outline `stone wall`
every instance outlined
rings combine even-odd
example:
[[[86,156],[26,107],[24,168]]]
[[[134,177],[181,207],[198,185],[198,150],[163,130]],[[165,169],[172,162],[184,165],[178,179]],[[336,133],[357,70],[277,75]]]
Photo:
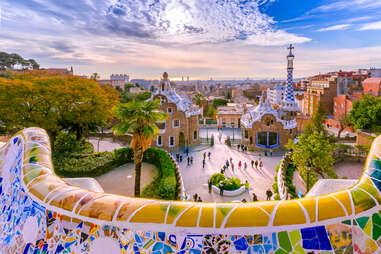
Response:
[[[292,200],[239,203],[207,203],[141,199],[89,191],[68,184],[53,173],[49,140],[45,131],[37,128],[29,128],[19,133],[4,147],[0,149],[1,184],[0,193],[0,223],[1,227],[0,242],[0,253],[188,253],[380,253],[381,227],[380,207],[381,174],[381,162],[378,156],[381,150],[381,135],[374,143],[366,164],[366,170],[358,183],[351,188],[321,196]]]
[[[270,114],[266,114],[262,117],[262,121],[253,123],[252,128],[246,129],[242,126],[242,144],[247,145],[250,150],[261,150],[266,149],[257,146],[255,142],[256,140],[256,136],[257,132],[274,132],[279,133],[279,145],[278,149],[284,149],[284,147],[288,142],[289,139],[294,139],[297,133],[296,128],[290,129],[284,129],[282,122],[277,122],[274,116]],[[248,138],[245,138],[245,130],[249,131],[248,132]],[[267,125],[267,122],[273,120],[273,124]],[[252,136],[252,144],[250,138]]]
[[[356,133],[357,134],[356,141],[356,145],[365,146],[369,146],[371,145],[373,141],[376,136],[375,134],[371,133],[361,130],[357,130]]]

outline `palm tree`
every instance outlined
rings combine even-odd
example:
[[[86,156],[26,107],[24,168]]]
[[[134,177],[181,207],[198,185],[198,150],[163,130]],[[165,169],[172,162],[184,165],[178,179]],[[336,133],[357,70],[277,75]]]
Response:
[[[121,122],[113,127],[113,130],[116,135],[122,135],[130,132],[132,135],[131,147],[134,151],[135,175],[135,196],[140,197],[140,185],[141,169],[143,157],[143,153],[150,145],[153,139],[157,134],[159,130],[155,123],[161,120],[165,120],[168,114],[158,111],[160,104],[159,100],[149,101],[136,101],[134,100],[127,103],[120,103],[114,110],[116,118]]]
[[[193,103],[200,107],[201,111],[202,112],[203,112],[202,107],[205,101],[205,98],[201,93],[197,93],[197,95],[196,93],[192,99]]]

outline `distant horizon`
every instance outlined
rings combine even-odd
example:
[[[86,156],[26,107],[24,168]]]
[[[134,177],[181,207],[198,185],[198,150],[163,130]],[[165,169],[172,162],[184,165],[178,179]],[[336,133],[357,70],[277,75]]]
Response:
[[[185,75],[197,80],[220,79],[228,79],[252,77],[256,79],[285,79],[287,47],[291,42],[295,47],[295,67],[294,76],[300,78],[337,70],[351,70],[359,68],[381,67],[381,2],[370,0],[352,0],[350,5],[346,0],[323,0],[311,1],[289,0],[232,0],[226,1],[204,0],[183,0],[131,1],[127,0],[109,1],[83,0],[74,1],[30,0],[2,0],[0,4],[0,47],[2,51],[19,54],[26,58],[32,58],[39,62],[42,67],[60,68],[73,66],[75,73],[88,75],[97,72],[103,80],[113,73],[127,73],[133,78],[156,79],[166,70],[175,79]]]

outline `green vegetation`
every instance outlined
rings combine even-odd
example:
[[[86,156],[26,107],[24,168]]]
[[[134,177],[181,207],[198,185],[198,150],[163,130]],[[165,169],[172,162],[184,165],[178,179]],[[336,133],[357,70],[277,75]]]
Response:
[[[57,175],[67,177],[95,177],[106,173],[115,168],[127,163],[132,163],[134,160],[134,152],[132,148],[123,148],[115,150],[114,152],[104,152],[92,154],[88,156],[76,156],[68,154],[62,154],[53,157],[54,168]],[[143,191],[142,197],[174,200],[177,199],[178,194],[177,192],[178,184],[175,164],[167,153],[163,150],[155,148],[148,148],[144,153],[142,161],[153,164],[158,168],[158,173],[150,184],[145,187]]]
[[[4,70],[13,68],[15,64],[16,65],[20,65],[24,68],[28,68],[30,65],[32,68],[33,69],[39,69],[39,64],[33,59],[28,59],[28,60],[23,58],[19,55],[14,53],[13,54],[9,54],[5,52],[0,52],[0,70]]]
[[[354,102],[352,109],[349,113],[349,120],[353,125],[355,129],[362,129],[369,130],[375,132],[381,132],[381,97],[374,97],[369,95],[365,95],[359,100]]]
[[[223,189],[223,190],[227,190],[231,191],[239,189],[242,185],[240,179],[234,177],[226,179],[225,175],[220,173],[215,173],[217,174],[213,174],[210,178],[211,183],[216,186]]]
[[[229,101],[224,99],[214,99],[213,102],[213,107],[217,109],[219,106],[226,106]]]
[[[285,186],[287,187],[288,191],[292,198],[298,198],[295,185],[293,185],[293,179],[294,171],[297,169],[296,166],[291,163],[290,158],[290,157],[286,155],[283,160],[279,162],[275,169],[276,173],[281,169],[280,168],[282,161],[286,162],[283,164],[286,168],[285,175]],[[274,178],[274,182],[272,186],[275,196],[275,200],[279,200],[280,199],[278,187],[277,182],[278,175],[277,174],[275,174]]]
[[[6,78],[0,78],[0,112],[1,118],[0,125],[10,134],[26,127],[40,127],[47,130],[53,145],[57,135],[62,131],[66,130],[76,135],[76,140],[79,141],[88,132],[97,130],[99,126],[110,124],[113,119],[113,115],[112,108],[118,103],[118,94],[114,89],[107,87],[103,87],[93,80],[81,78],[77,76],[52,74],[44,71],[28,71],[20,73],[12,73]]]
[[[155,123],[161,120],[166,120],[168,114],[157,111],[160,105],[159,100],[151,101],[136,101],[134,100],[128,103],[122,103],[117,106],[114,111],[116,117],[120,122],[112,128],[116,135],[124,135],[128,133],[132,133],[131,147],[134,151],[135,173],[135,196],[140,197],[140,188],[141,166],[143,159],[143,153],[150,145],[153,139],[159,131],[159,130]]]

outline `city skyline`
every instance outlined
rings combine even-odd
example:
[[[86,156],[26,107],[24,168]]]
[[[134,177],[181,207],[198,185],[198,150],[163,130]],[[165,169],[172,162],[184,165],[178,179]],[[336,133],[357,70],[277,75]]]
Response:
[[[66,67],[73,66],[76,74],[88,74],[96,72],[106,79],[111,73],[127,73],[133,78],[158,79],[163,71],[167,71],[174,80],[181,80],[182,76],[188,76],[192,79],[236,79],[249,77],[255,79],[286,79],[285,58],[287,45],[291,43],[295,44],[295,77],[299,78],[322,72],[342,69],[346,70],[381,66],[381,46],[379,42],[381,26],[381,1],[355,0],[349,5],[344,1],[323,0],[314,2],[293,0],[201,1],[96,1],[88,0],[69,2],[6,0],[0,4],[0,48],[9,53],[17,53],[26,58],[34,58],[44,67]]]

